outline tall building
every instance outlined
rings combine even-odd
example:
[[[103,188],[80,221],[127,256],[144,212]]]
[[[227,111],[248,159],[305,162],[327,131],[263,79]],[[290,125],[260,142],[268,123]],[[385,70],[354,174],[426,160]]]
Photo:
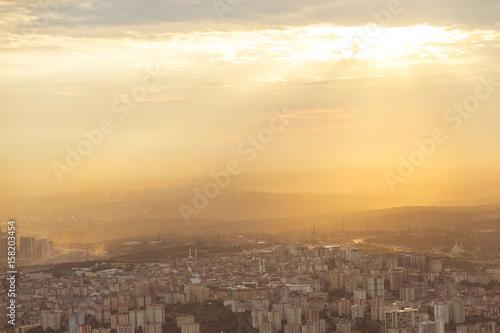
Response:
[[[94,309],[95,311],[95,317],[98,322],[103,323],[110,323],[111,311],[112,310],[108,307],[99,305],[97,307],[96,305]]]
[[[140,327],[144,327],[146,323],[146,311],[144,310],[135,309],[128,312],[129,320],[128,320],[130,327],[131,325],[134,329],[138,329]],[[123,325],[123,327],[127,326],[129,325]],[[120,326],[122,325],[117,325]]]
[[[302,325],[302,328],[301,333],[315,333],[315,326],[312,324],[304,324],[306,325]]]
[[[29,237],[21,236],[19,242],[19,257],[23,259],[35,259],[36,257],[36,245],[35,238],[33,237]]]
[[[362,252],[357,249],[354,249],[350,248],[345,250],[345,259],[348,261],[352,262],[353,266],[358,268],[361,267],[361,262]]]
[[[85,324],[85,315],[82,311],[82,313],[76,313],[70,314],[68,315],[68,319],[69,333],[78,333],[78,327]]]
[[[368,296],[372,298],[384,296],[384,279],[381,277],[374,276],[370,276],[366,278],[366,288]]]
[[[484,328],[485,326],[485,332],[488,333],[495,333],[496,331],[496,322],[492,322],[494,321],[485,323]]]
[[[361,298],[366,300],[367,296],[366,294],[366,290],[357,288],[355,289],[354,290],[354,299],[356,299]]]
[[[434,287],[436,295],[437,296],[443,298],[449,298],[453,296],[454,292],[454,284],[452,279],[451,276],[447,275],[441,275],[436,277],[434,283],[435,287]]]
[[[136,297],[145,296],[147,295],[149,291],[150,283],[147,281],[137,281],[139,282],[135,282],[133,287],[134,293]]]
[[[339,270],[335,270],[332,272],[330,272],[330,286],[332,289],[341,290],[344,288],[344,279],[343,272]]]
[[[278,304],[273,304],[273,311],[279,312],[281,315],[282,319],[287,319],[288,314],[287,310],[290,305],[289,303],[280,303]]]
[[[435,333],[445,333],[445,324],[444,320],[440,319],[436,319],[435,322]]]
[[[456,302],[449,303],[449,313],[450,319],[453,323],[458,324],[465,322],[465,304],[462,302],[454,301]]]
[[[118,314],[111,314],[110,323],[111,321],[111,329],[115,329],[116,331],[117,326],[120,326],[129,325],[129,316],[128,314],[124,314],[120,313]]]
[[[92,331],[91,325],[84,324],[82,325],[78,325],[77,329],[77,333],[91,333]]]
[[[98,328],[92,329],[92,333],[111,333],[111,329],[110,328],[106,328],[100,327]]]
[[[383,321],[385,317],[386,307],[383,305],[375,305],[377,306],[372,306],[370,310],[371,320]]]
[[[405,253],[398,253],[397,256],[397,265],[398,267],[409,268],[411,267],[411,258],[409,254]]]
[[[360,319],[364,318],[364,308],[362,305],[358,304],[355,304],[351,306],[351,317],[355,319],[359,318]]]
[[[319,319],[319,309],[309,308],[305,310],[305,321],[311,321]]]
[[[259,310],[268,311],[269,309],[269,303],[270,305],[269,299],[262,297],[255,297],[251,299],[251,310]]]
[[[301,333],[302,327],[300,324],[296,324],[292,325],[288,324],[285,324],[284,327],[284,333]]]
[[[61,326],[61,312],[57,310],[42,310],[42,312],[41,321],[42,327],[45,331],[47,328],[51,328],[56,331],[60,331],[59,330]]]
[[[209,293],[209,288],[199,285],[190,285],[185,287],[186,300],[189,302],[201,303],[208,299]]]
[[[434,315],[435,319],[442,319],[446,325],[447,324],[449,323],[449,305],[446,303],[441,303],[443,302],[439,303],[435,303],[434,306]]]
[[[50,241],[45,239],[41,239],[36,241],[36,255],[39,257],[43,258],[47,258],[51,256],[53,251],[53,241]]]
[[[406,308],[402,310],[392,309],[385,313],[385,333],[392,329],[412,328],[416,327],[418,309]]]
[[[351,332],[351,322],[347,321],[346,322],[342,322],[336,323],[336,331],[339,332]]]
[[[287,316],[287,324],[292,325],[300,325],[302,321],[301,318],[302,313],[302,309],[299,307],[289,307],[287,310],[288,315]]]
[[[255,311],[251,311],[252,322],[252,326],[257,329],[259,329],[261,324],[268,321],[267,318],[267,311],[261,310],[253,310]]]
[[[176,317],[176,321],[177,325],[179,328],[183,325],[188,325],[193,324],[195,323],[195,319],[193,315],[189,314],[181,314]]]
[[[403,286],[400,290],[400,298],[406,301],[415,301],[416,299],[416,288],[412,286]]]
[[[420,333],[436,333],[436,323],[431,321],[423,321],[419,323],[418,324],[418,328],[417,332]]]
[[[317,319],[310,322],[315,328],[314,332],[317,333],[326,333],[326,320],[324,319]]]
[[[200,327],[199,323],[192,323],[194,324],[190,324],[182,325],[180,326],[181,332],[182,333],[200,333]]]
[[[117,326],[117,333],[135,333],[135,329],[134,326],[130,325],[125,325],[123,326]]]
[[[282,318],[283,320],[282,314],[278,311],[272,311],[268,312],[268,322],[269,322],[273,323],[274,327],[274,331],[277,332],[281,330],[282,328]]]
[[[260,323],[259,333],[275,333],[278,331],[275,331],[274,326],[275,325],[271,322],[265,322],[261,324]]]
[[[339,315],[339,316],[350,315],[351,313],[351,301],[347,299],[343,298],[341,298],[341,299],[337,301],[337,311]]]
[[[160,304],[151,304],[146,306],[146,321],[148,324],[155,323],[160,323],[164,322],[164,305]]]
[[[403,275],[402,270],[394,270],[390,272],[390,279],[389,277],[390,285],[390,290],[393,291],[400,290],[400,289],[403,285]]]
[[[156,323],[154,324],[147,324],[144,330],[144,333],[162,333],[162,324],[160,323]]]
[[[428,294],[428,284],[427,277],[423,274],[410,274],[409,276],[409,280],[410,286],[415,288],[415,299],[417,300],[421,300],[427,298]]]

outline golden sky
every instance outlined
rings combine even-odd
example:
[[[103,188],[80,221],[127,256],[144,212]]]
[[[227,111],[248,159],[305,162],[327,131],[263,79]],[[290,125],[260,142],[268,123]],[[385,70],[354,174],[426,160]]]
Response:
[[[273,172],[351,167],[382,167],[393,172],[399,164],[398,156],[408,156],[416,147],[415,141],[430,138],[435,127],[443,129],[448,137],[425,162],[424,167],[500,166],[500,112],[500,76],[500,3],[496,0],[463,1],[297,0],[222,0],[214,4],[226,9],[220,18],[212,0],[78,0],[42,0],[39,5],[23,0],[10,1],[0,0],[0,144],[2,184],[39,183],[61,186],[54,171],[54,162],[65,164],[68,146],[74,148],[86,138],[82,131],[98,128],[103,120],[113,127],[71,173],[64,173],[64,182],[90,179],[204,176],[238,156],[237,148],[242,141],[266,127],[274,110],[287,110],[288,125],[244,168],[244,172]],[[493,81],[493,89],[474,111],[462,116],[460,125],[445,116],[446,112],[475,94],[481,79]],[[137,87],[143,87],[145,80],[157,84],[127,106],[124,100]]]

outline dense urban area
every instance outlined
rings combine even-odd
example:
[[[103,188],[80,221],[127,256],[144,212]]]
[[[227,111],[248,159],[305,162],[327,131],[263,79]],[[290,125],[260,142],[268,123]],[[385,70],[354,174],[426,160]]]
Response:
[[[44,333],[64,332],[75,333],[251,333],[307,333],[360,332],[415,333],[474,332],[495,333],[500,319],[500,268],[471,261],[461,240],[456,238],[455,245],[442,255],[397,249],[383,249],[359,241],[342,244],[325,243],[316,237],[305,242],[261,241],[245,235],[228,239],[217,239],[217,246],[200,241],[187,243],[172,254],[148,259],[147,251],[137,257],[137,251],[112,259],[94,260],[88,255],[85,261],[45,265],[24,265],[17,275],[15,333]],[[53,242],[21,236],[19,257],[27,260],[53,256]],[[1,302],[1,332],[11,332],[13,328],[8,321],[8,275],[4,275]],[[148,240],[145,244],[153,248],[160,246],[162,241]],[[137,241],[136,246],[146,246]]]

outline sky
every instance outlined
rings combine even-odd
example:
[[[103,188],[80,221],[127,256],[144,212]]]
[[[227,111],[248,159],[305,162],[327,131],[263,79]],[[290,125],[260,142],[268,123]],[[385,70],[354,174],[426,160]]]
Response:
[[[389,183],[412,176],[398,170],[402,159],[424,157],[414,168],[500,167],[498,144],[500,140],[500,3],[496,0],[381,1],[377,0],[230,0],[130,0],[74,1],[70,0],[10,1],[0,0],[0,174],[0,184],[10,187],[20,183],[59,187],[82,181],[98,182],[107,179],[147,179],[153,177],[200,177],[225,167],[229,160],[239,160],[245,173],[342,168],[381,167],[380,178]],[[243,151],[251,145],[251,137],[268,134],[273,133],[256,147],[256,157],[249,162]],[[434,140],[427,152],[417,144]],[[270,125],[279,114],[280,130]],[[454,105],[463,105],[459,113]]]

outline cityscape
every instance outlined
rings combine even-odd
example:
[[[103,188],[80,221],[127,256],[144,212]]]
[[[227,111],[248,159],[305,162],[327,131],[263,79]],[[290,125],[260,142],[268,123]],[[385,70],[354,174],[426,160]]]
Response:
[[[0,0],[0,333],[500,333],[500,0]]]
[[[280,237],[266,236],[261,240],[250,235],[212,237],[192,239],[185,237],[172,243],[161,240],[137,240],[134,253],[142,252],[142,258],[132,254],[112,259],[93,260],[87,256],[84,261],[44,265],[28,265],[38,258],[52,256],[52,243],[32,237],[20,237],[18,257],[26,260],[17,282],[16,332],[122,333],[209,332],[319,333],[346,332],[495,332],[500,315],[500,269],[491,264],[474,264],[461,239],[456,239],[454,246],[441,256],[398,249],[390,250],[369,244],[369,239],[359,239],[346,244],[328,244],[324,238],[332,237],[319,232],[314,225],[312,229],[296,236],[306,242],[284,242]],[[1,317],[2,331],[8,332],[8,312],[4,305]],[[148,259],[155,250],[164,253],[164,258]],[[4,283],[2,302],[7,300],[8,285]]]

